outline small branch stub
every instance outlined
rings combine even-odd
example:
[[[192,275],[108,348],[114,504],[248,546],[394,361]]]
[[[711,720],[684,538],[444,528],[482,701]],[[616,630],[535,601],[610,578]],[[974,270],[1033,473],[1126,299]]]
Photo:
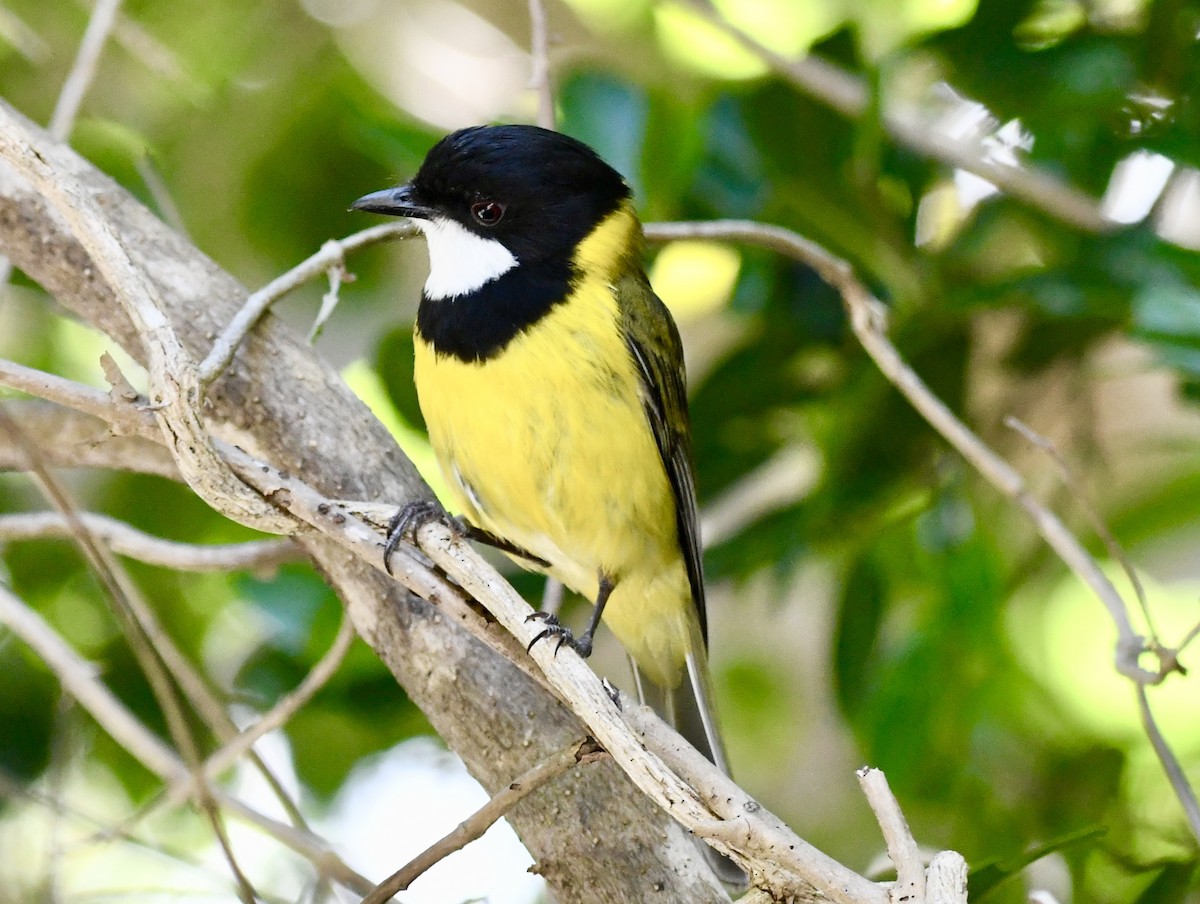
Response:
[[[885,840],[889,856],[897,872],[897,878],[889,892],[889,904],[922,904],[926,899],[926,878],[919,848],[882,771],[873,767],[865,767],[856,772],[860,785],[869,802]]]
[[[968,870],[967,863],[961,855],[953,851],[941,851],[934,855],[929,864],[926,879],[926,904],[967,904],[967,886]]]

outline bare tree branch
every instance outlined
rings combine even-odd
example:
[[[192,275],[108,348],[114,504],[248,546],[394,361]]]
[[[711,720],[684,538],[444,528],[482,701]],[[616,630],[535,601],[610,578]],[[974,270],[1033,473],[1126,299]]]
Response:
[[[147,729],[116,699],[98,679],[94,667],[84,662],[39,615],[13,594],[7,586],[0,584],[0,622],[37,653],[58,678],[64,689],[82,705],[104,729],[141,763],[156,775],[173,779],[186,777],[186,769],[170,748]]]
[[[303,553],[290,540],[280,539],[224,544],[199,545],[168,540],[145,533],[119,520],[97,513],[79,513],[79,518],[91,533],[111,547],[116,553],[145,563],[182,571],[269,570],[283,563],[304,559]],[[0,515],[0,542],[18,542],[39,539],[70,537],[71,528],[62,513],[39,512],[4,515]]]
[[[884,836],[890,858],[896,870],[897,879],[890,892],[891,900],[896,902],[913,901],[924,901],[926,897],[926,876],[919,849],[896,799],[892,793],[883,772],[873,767],[863,767],[856,775]]]
[[[521,801],[589,757],[595,758],[603,753],[591,741],[583,740],[572,744],[528,770],[490,798],[488,802],[449,833],[391,875],[364,898],[361,904],[385,904],[397,893],[408,889],[415,880],[434,865],[478,838]]]
[[[0,37],[18,53],[31,63],[38,64],[42,62],[49,56],[50,50],[46,42],[37,32],[15,13],[6,7],[0,7]]]
[[[214,780],[265,735],[282,727],[331,679],[343,662],[356,636],[349,616],[344,616],[332,645],[293,691],[283,697],[263,716],[208,757],[203,765],[202,774],[206,780]],[[194,793],[195,781],[190,779],[185,783],[181,783],[170,789],[163,804],[170,807]]]
[[[199,749],[175,687],[171,683],[166,668],[139,622],[136,610],[149,611],[132,580],[106,546],[89,531],[72,496],[46,468],[37,451],[30,443],[21,428],[0,407],[0,430],[8,434],[25,453],[28,467],[43,493],[61,514],[70,534],[107,592],[124,633],[127,643],[139,665],[163,714],[172,738],[193,772],[199,776]],[[229,843],[222,819],[206,783],[200,782],[195,799],[209,821],[245,904],[255,904],[256,893],[241,869]]]
[[[1200,842],[1200,804],[1179,761],[1159,729],[1150,707],[1146,686],[1138,683],[1136,690],[1141,720],[1145,731],[1176,795],[1184,810],[1190,830],[1196,840]]]
[[[67,406],[77,411],[103,418],[113,430],[120,431],[120,435],[136,436],[162,444],[162,437],[150,412],[129,406],[114,410],[109,394],[58,376],[30,368],[5,359],[0,359],[0,385]]]
[[[859,281],[848,264],[817,245],[782,227],[746,221],[727,220],[706,222],[653,224],[646,227],[647,237],[657,241],[690,238],[744,242],[772,249],[811,267],[841,295],[854,333],[881,372],[945,440],[951,444],[982,476],[1028,515],[1043,539],[1104,604],[1118,631],[1116,666],[1121,673],[1139,682],[1157,683],[1162,677],[1139,666],[1138,659],[1146,645],[1133,629],[1123,598],[1080,542],[1059,519],[1028,492],[1021,476],[967,428],[909,367],[886,336],[886,309]]]
[[[118,435],[110,424],[93,416],[36,400],[0,400],[0,404],[23,429],[49,466],[60,468],[103,468],[149,474],[176,481],[182,480],[173,461],[162,443],[139,438]],[[0,433],[0,470],[22,470],[26,457],[9,438]],[[90,397],[91,387],[81,387]],[[0,387],[6,383],[0,372]]]
[[[537,100],[536,123],[543,128],[552,130],[556,128],[555,106],[548,51],[549,41],[547,21],[544,0],[529,0],[528,6],[531,26],[531,67],[530,82],[536,94]]]
[[[155,775],[169,782],[190,780],[187,767],[166,744],[142,724],[98,679],[95,667],[84,661],[40,616],[0,582],[0,624],[6,626],[44,661],[64,687],[112,738]],[[318,869],[360,894],[367,894],[375,885],[346,866],[329,848],[325,842],[308,832],[284,825],[261,814],[219,789],[212,793],[221,806],[242,817],[317,865]]]
[[[208,354],[198,367],[201,385],[207,386],[226,370],[245,337],[273,303],[301,285],[334,268],[343,268],[346,253],[383,240],[401,238],[415,234],[417,230],[406,219],[369,228],[341,240],[328,240],[319,251],[248,297],[237,313],[222,330]]]
[[[1144,588],[1137,571],[1099,513],[1091,503],[1066,459],[1052,441],[1038,433],[1013,415],[1004,418],[1004,423],[1049,456],[1057,467],[1062,481],[1071,494],[1076,505],[1080,506],[1097,535],[1115,561],[1119,563],[1129,580],[1146,622],[1152,646],[1160,647],[1160,641]]]
[[[94,77],[100,55],[111,31],[122,0],[97,0],[78,50],[75,60],[56,103],[49,126],[50,135],[60,141],[66,141],[70,134],[79,108]]]

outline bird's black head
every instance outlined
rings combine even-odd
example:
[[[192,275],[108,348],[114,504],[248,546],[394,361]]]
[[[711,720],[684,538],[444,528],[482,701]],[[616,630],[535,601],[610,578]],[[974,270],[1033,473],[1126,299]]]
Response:
[[[431,149],[417,174],[408,185],[368,195],[353,204],[358,209],[428,220],[449,219],[480,238],[500,242],[522,264],[551,260],[569,260],[577,245],[608,215],[630,197],[630,191],[619,174],[586,145],[570,137],[530,125],[503,125],[466,128],[446,136]]]

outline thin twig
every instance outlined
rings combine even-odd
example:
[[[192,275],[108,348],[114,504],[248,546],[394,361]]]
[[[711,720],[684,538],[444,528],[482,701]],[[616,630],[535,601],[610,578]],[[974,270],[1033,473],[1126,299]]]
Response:
[[[71,853],[93,843],[98,834],[106,840],[118,840],[141,852],[162,858],[172,866],[185,866],[202,874],[208,879],[227,882],[229,878],[212,870],[208,865],[192,856],[170,848],[159,837],[152,841],[131,834],[111,830],[109,818],[91,814],[57,797],[44,793],[0,769],[0,798],[18,799],[44,809],[49,813],[81,825],[91,831],[89,837],[68,846],[66,850]]]
[[[289,534],[295,524],[250,491],[231,474],[215,451],[201,413],[201,393],[194,362],[157,302],[144,273],[134,265],[110,218],[106,216],[93,193],[62,174],[71,172],[76,158],[62,145],[34,146],[34,139],[13,111],[0,105],[0,156],[41,195],[45,202],[61,215],[66,228],[90,258],[98,277],[111,286],[119,306],[143,343],[155,415],[165,442],[190,488],[200,497],[235,521],[270,533]]]
[[[858,780],[879,825],[886,844],[889,856],[896,870],[897,878],[891,892],[891,900],[898,902],[910,901],[923,902],[926,895],[926,877],[920,851],[899,805],[882,771],[872,767],[865,767],[857,771]]]
[[[151,34],[135,20],[119,10],[112,31],[112,38],[116,46],[121,47],[130,57],[143,65],[155,78],[157,83],[173,82],[175,87],[190,100],[196,102],[204,96],[206,89],[185,71],[174,51]],[[77,5],[85,6],[88,0],[76,0]]]
[[[259,896],[256,890],[241,868],[230,841],[224,822],[224,818],[210,792],[203,788],[199,793],[198,802],[208,818],[220,848],[233,877],[238,895],[244,904],[257,904]]]
[[[74,62],[57,100],[48,129],[51,136],[58,141],[66,141],[69,136],[82,101],[94,77],[100,55],[111,31],[121,0],[97,0],[82,39]]]
[[[335,264],[327,268],[326,272],[329,286],[328,291],[323,295],[319,309],[306,340],[312,345],[319,337],[325,324],[335,311],[340,299],[340,291],[343,283],[352,281],[353,276],[345,269],[344,258]]]
[[[858,280],[849,264],[812,242],[786,228],[749,221],[725,220],[704,222],[651,224],[646,228],[647,237],[656,241],[693,238],[742,242],[769,248],[810,266],[842,296],[853,331],[884,377],[909,401],[922,417],[1001,493],[1026,512],[1044,540],[1104,604],[1118,631],[1115,665],[1121,673],[1140,683],[1158,684],[1163,679],[1159,672],[1142,669],[1137,659],[1146,648],[1143,639],[1134,632],[1123,598],[1090,554],[1062,521],[1029,493],[1021,476],[965,426],[905,362],[886,335],[886,309]]]
[[[181,213],[149,151],[145,150],[134,159],[135,166],[153,201],[161,218],[178,233],[185,237],[189,236]]]
[[[118,435],[135,436],[162,444],[163,438],[151,412],[137,408],[132,405],[114,406],[110,395],[102,391],[53,374],[31,368],[0,357],[0,386],[26,393],[105,420]]]
[[[41,64],[50,54],[49,45],[37,32],[15,13],[6,7],[0,6],[0,38],[30,63]]]
[[[228,367],[244,338],[273,303],[299,286],[334,267],[342,267],[346,253],[383,240],[408,237],[417,231],[407,220],[377,226],[355,233],[343,239],[326,241],[319,251],[249,296],[239,311],[219,334],[208,354],[198,367],[199,381],[202,386],[208,386]]]
[[[153,670],[160,659],[218,738],[225,742],[237,735],[237,728],[222,705],[164,629],[153,610],[142,598],[136,587],[102,543],[96,543],[86,522],[54,478],[40,464],[40,450],[23,440],[24,428],[7,430],[52,497],[57,499],[61,518],[89,557],[95,555],[93,565],[111,579],[119,616],[127,611],[130,617],[122,622],[135,653],[145,648],[136,641],[138,633],[146,638],[149,649],[158,655],[138,657],[145,667]],[[133,406],[114,403],[111,396],[68,380],[0,361],[0,365],[8,365],[7,376],[20,379],[21,388],[30,392],[43,392],[60,403],[74,405],[88,413],[105,415],[113,422],[141,431],[145,422],[130,416]],[[279,779],[256,753],[251,752],[250,757],[295,824],[303,828],[306,822]],[[170,683],[148,674],[152,684],[171,700],[175,694]],[[0,405],[0,425],[17,425]],[[0,379],[6,375],[0,368]]]
[[[1138,683],[1136,690],[1143,728],[1146,733],[1175,793],[1183,807],[1189,827],[1195,839],[1200,843],[1200,805],[1181,765],[1160,731],[1150,707],[1146,687]]]
[[[968,865],[961,855],[953,851],[940,851],[931,858],[926,875],[926,884],[927,892],[925,904],[967,904],[968,896]],[[1031,896],[1029,904],[1035,904]]]
[[[1200,623],[1196,623],[1187,633],[1175,648],[1176,656],[1184,651],[1184,650],[1200,633]]]
[[[95,667],[81,659],[41,617],[13,594],[7,586],[0,582],[0,622],[31,648],[54,674],[67,692],[74,697],[120,746],[156,775],[176,779],[186,776],[186,769],[170,748],[141,724],[97,678]]]
[[[364,898],[361,904],[384,904],[399,892],[408,889],[412,882],[434,865],[483,835],[488,829],[526,797],[565,773],[579,763],[603,753],[590,738],[571,744],[528,770],[494,795],[488,802],[449,833],[391,875]]]
[[[190,778],[187,767],[165,743],[141,723],[108,689],[99,679],[95,667],[81,658],[40,616],[0,582],[0,625],[5,625],[43,661],[65,689],[116,742],[156,776],[173,784]],[[329,847],[327,843],[310,832],[279,823],[219,789],[214,789],[213,796],[222,807],[260,828],[292,850],[314,863],[319,871],[360,894],[367,894],[376,885],[348,867]]]
[[[1034,430],[1015,416],[1009,415],[1004,418],[1004,424],[1018,433],[1029,442],[1049,456],[1058,468],[1061,481],[1071,494],[1074,501],[1081,508],[1111,556],[1118,562],[1129,580],[1144,616],[1152,645],[1156,648],[1161,646],[1143,584],[1135,568],[1099,513],[1091,502],[1066,459],[1053,441]]]
[[[1119,225],[1103,215],[1096,199],[1036,168],[1012,166],[989,159],[980,141],[966,141],[942,134],[914,110],[897,108],[884,110],[883,124],[897,142],[923,155],[980,176],[1010,196],[1055,218],[1087,232],[1103,232],[1115,230]],[[860,118],[868,112],[870,101],[868,89],[863,81],[830,62],[811,53],[800,59],[791,59],[776,53],[725,19],[708,0],[691,0],[691,5],[707,20],[764,61],[772,69],[801,91],[847,117]]]
[[[90,532],[73,497],[42,462],[39,452],[4,409],[0,407],[0,429],[9,435],[26,455],[28,468],[42,492],[64,518],[70,534],[108,595],[129,647],[138,663],[162,712],[173,741],[194,774],[199,775],[200,753],[194,734],[166,668],[135,610],[149,611],[134,583],[110,550]],[[196,801],[208,818],[245,904],[254,904],[256,894],[237,862],[229,843],[222,821],[207,784],[201,783],[197,789]]]
[[[344,612],[343,617],[333,644],[292,692],[285,695],[262,717],[210,755],[205,761],[201,771],[205,780],[214,780],[265,735],[285,725],[331,679],[343,662],[356,636],[352,622]],[[190,779],[171,788],[162,803],[171,807],[194,793],[194,782]]]
[[[304,554],[291,539],[276,539],[224,544],[199,545],[168,540],[145,533],[126,523],[102,514],[81,512],[78,516],[89,531],[120,555],[146,563],[175,570],[200,572],[272,569],[283,563],[303,560]],[[65,516],[57,511],[0,515],[0,542],[19,542],[40,539],[69,537],[72,529]]]
[[[537,125],[553,131],[556,127],[555,106],[548,51],[549,40],[546,12],[543,0],[529,0],[529,13],[531,24],[531,85],[536,92],[537,102]]]

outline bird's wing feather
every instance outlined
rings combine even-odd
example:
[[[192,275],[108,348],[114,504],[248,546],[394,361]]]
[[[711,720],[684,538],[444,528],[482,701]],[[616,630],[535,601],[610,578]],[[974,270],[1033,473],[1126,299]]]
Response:
[[[707,644],[707,633],[704,585],[686,393],[686,379],[681,342],[676,326],[665,306],[654,293],[641,272],[623,277],[616,286],[626,342],[639,371],[643,389],[643,406],[675,497],[677,532],[703,639]],[[647,302],[642,305],[628,303],[639,295]]]

